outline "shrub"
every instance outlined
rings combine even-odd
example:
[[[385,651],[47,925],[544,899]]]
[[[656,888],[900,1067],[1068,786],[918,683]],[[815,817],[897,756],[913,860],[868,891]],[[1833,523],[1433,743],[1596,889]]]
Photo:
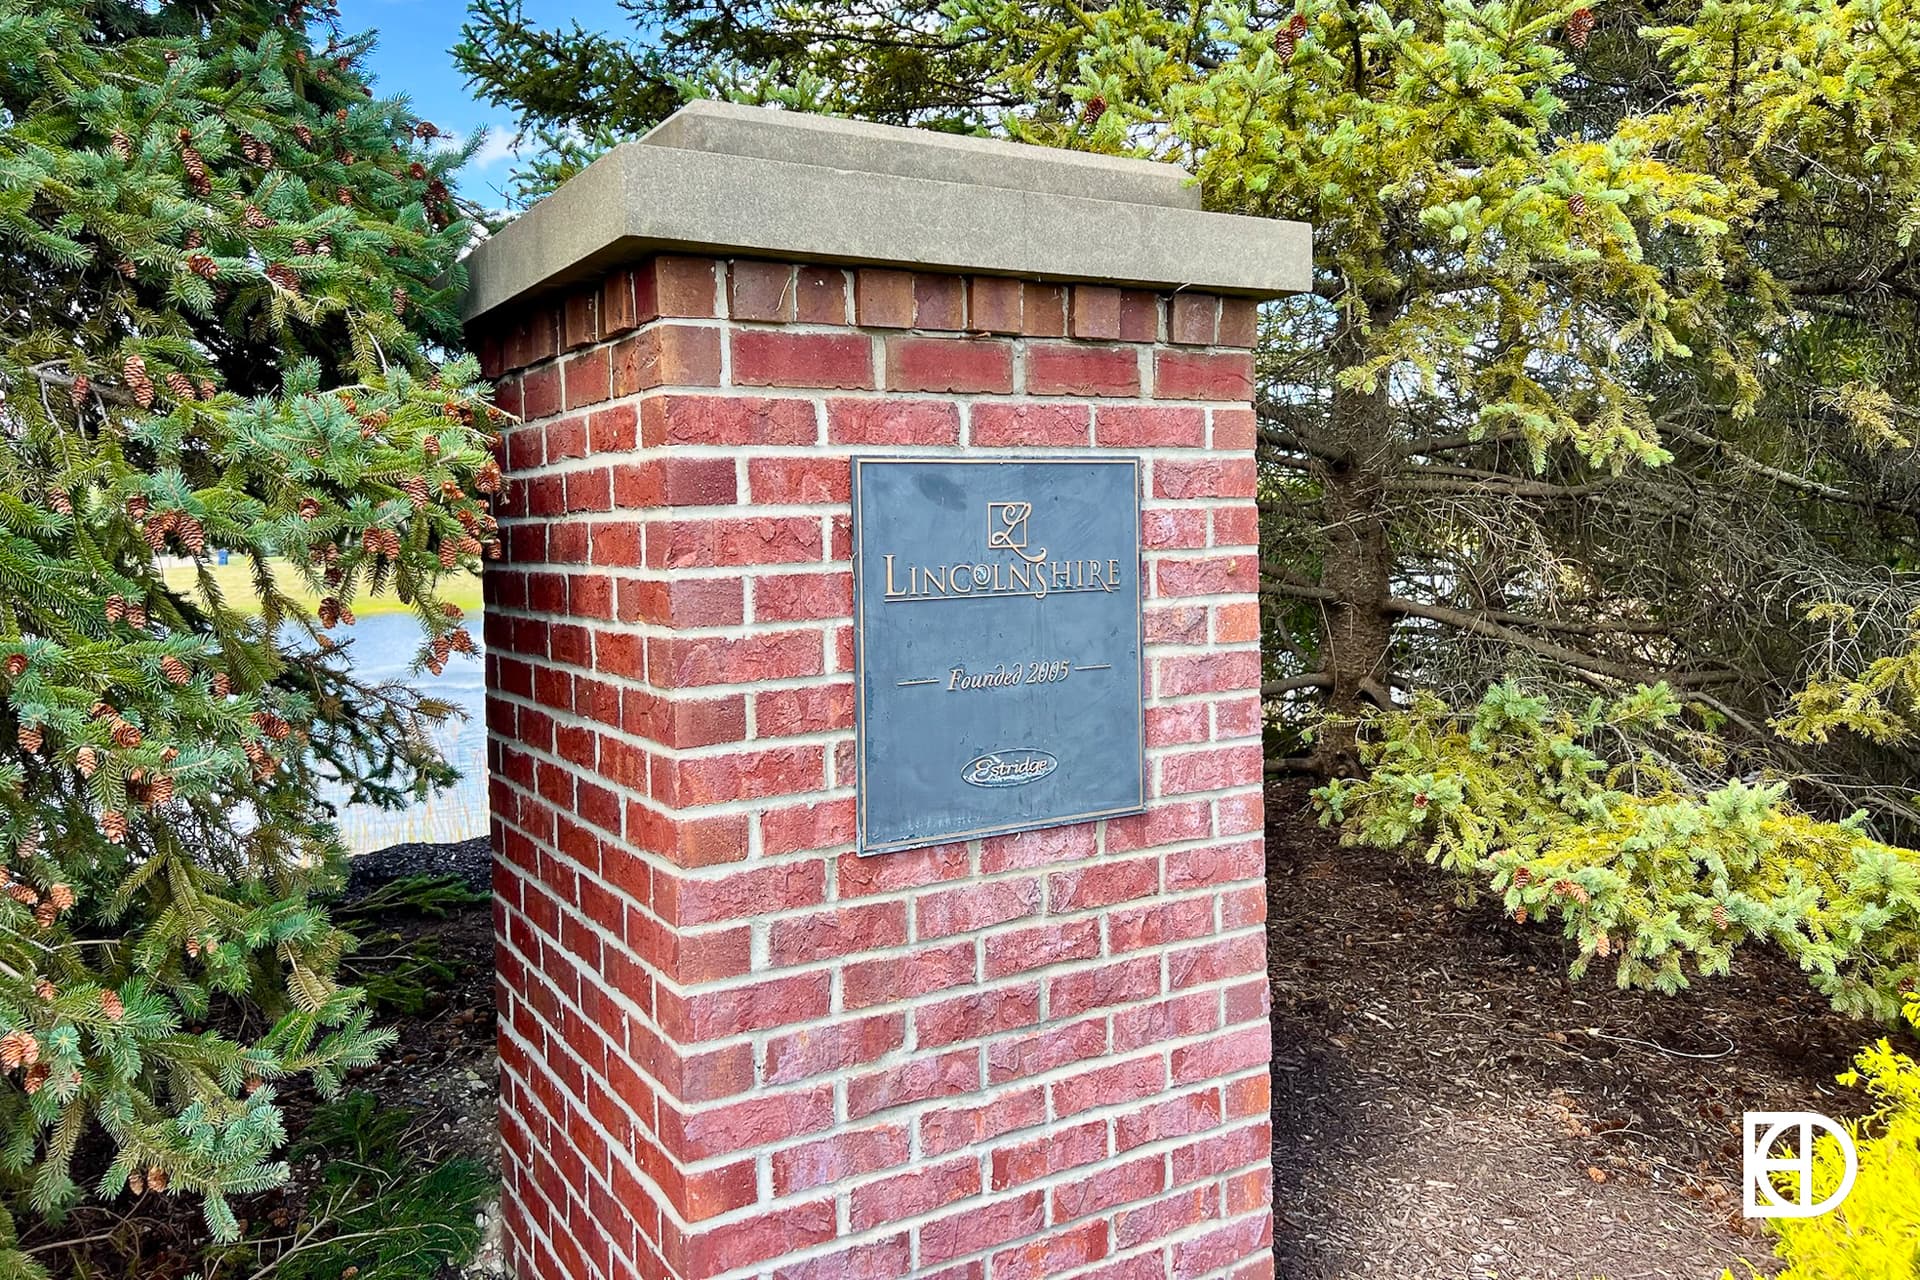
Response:
[[[1340,823],[1342,841],[1390,848],[1423,847],[1428,860],[1495,894],[1517,920],[1557,921],[1578,947],[1574,975],[1610,963],[1620,984],[1675,992],[1696,975],[1724,974],[1738,946],[1771,942],[1792,957],[1837,1009],[1893,1022],[1920,974],[1920,855],[1871,839],[1857,819],[1827,823],[1795,810],[1783,782],[1733,781],[1711,786],[1693,779],[1681,707],[1664,686],[1649,687],[1569,713],[1507,681],[1492,688],[1473,711],[1459,714],[1431,696],[1419,696],[1408,709],[1370,716],[1360,724],[1365,781],[1336,781],[1316,791],[1324,823]]]
[[[0,346],[0,1010],[0,1177],[46,1214],[80,1197],[74,1158],[89,1131],[105,1130],[112,1158],[92,1167],[92,1192],[113,1197],[129,1184],[204,1195],[207,1222],[223,1238],[237,1229],[226,1199],[284,1179],[275,1081],[303,1074],[327,1090],[387,1042],[336,967],[353,943],[315,902],[341,852],[318,788],[337,780],[353,799],[388,803],[451,777],[421,729],[440,707],[401,688],[363,684],[334,634],[364,592],[393,591],[423,625],[421,665],[436,670],[468,640],[436,584],[476,566],[495,529],[482,497],[499,478],[474,363],[439,354],[456,336],[457,254],[471,236],[445,185],[461,158],[399,102],[374,99],[359,69],[368,43],[310,27],[299,3],[0,0],[0,245],[9,322]],[[225,601],[207,563],[220,550],[249,565],[263,607],[258,615]],[[202,566],[194,590],[170,587],[157,558],[186,555]]]

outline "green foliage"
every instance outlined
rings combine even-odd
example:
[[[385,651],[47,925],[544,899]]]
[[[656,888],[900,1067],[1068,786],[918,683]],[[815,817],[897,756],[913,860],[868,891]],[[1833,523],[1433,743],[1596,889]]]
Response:
[[[390,1041],[337,970],[350,941],[313,895],[330,884],[340,848],[317,791],[334,780],[354,799],[393,803],[452,777],[421,729],[443,707],[400,688],[360,683],[335,632],[359,594],[393,591],[423,625],[421,665],[436,672],[467,639],[436,590],[443,575],[471,570],[493,539],[484,496],[499,478],[475,364],[439,354],[457,337],[458,253],[470,236],[445,187],[463,153],[438,148],[401,101],[372,98],[360,70],[367,42],[310,31],[297,4],[0,3],[0,282],[12,321],[0,345],[0,770],[0,1172],[37,1213],[56,1213],[86,1192],[115,1197],[129,1182],[204,1197],[208,1225],[221,1237],[236,1231],[229,1201],[285,1179],[275,1081],[305,1075],[326,1092]],[[170,591],[156,561],[165,554],[208,560],[220,550],[254,565],[265,616],[228,609],[208,574],[195,593]],[[85,1189],[73,1158],[92,1126],[110,1137],[114,1158]],[[282,559],[324,599],[315,614],[275,589],[267,562]]]
[[[297,1161],[310,1161],[320,1176],[291,1232],[265,1228],[262,1238],[210,1250],[210,1278],[224,1275],[228,1263],[240,1274],[271,1275],[285,1280],[336,1280],[349,1274],[359,1280],[437,1280],[470,1259],[479,1242],[478,1209],[497,1188],[480,1164],[466,1158],[420,1160],[416,1148],[421,1135],[414,1115],[400,1108],[383,1108],[372,1095],[356,1091],[316,1110],[290,1154]]]
[[[1664,686],[1647,687],[1570,712],[1505,681],[1465,715],[1423,695],[1409,709],[1370,716],[1360,727],[1366,779],[1335,781],[1316,791],[1324,823],[1340,823],[1342,842],[1417,850],[1475,890],[1491,890],[1518,920],[1556,921],[1578,948],[1573,974],[1610,962],[1620,985],[1678,991],[1695,975],[1725,974],[1739,946],[1767,942],[1785,951],[1839,1010],[1892,1022],[1920,977],[1920,855],[1873,840],[1857,819],[1826,823],[1795,810],[1780,783],[1702,783],[1716,762],[1711,736],[1682,726],[1683,709]]]
[[[1775,1256],[1788,1263],[1779,1280],[1913,1280],[1920,1275],[1920,1064],[1882,1039],[1860,1053],[1854,1070],[1840,1077],[1842,1084],[1864,1087],[1875,1104],[1869,1115],[1849,1124],[1858,1159],[1858,1178],[1844,1202],[1831,1212],[1814,1218],[1769,1220],[1768,1229],[1776,1237]],[[1812,1180],[1816,1200],[1837,1185],[1844,1171],[1844,1158],[1836,1138],[1823,1134],[1814,1141]],[[1797,1177],[1779,1173],[1775,1178],[1788,1199],[1797,1196]],[[1909,1004],[1906,1017],[1920,1028],[1920,1003]]]

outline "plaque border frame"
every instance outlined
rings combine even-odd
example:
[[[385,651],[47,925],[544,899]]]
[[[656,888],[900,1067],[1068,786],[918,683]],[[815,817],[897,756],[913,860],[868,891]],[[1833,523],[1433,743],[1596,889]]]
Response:
[[[936,454],[850,455],[851,489],[850,562],[852,567],[854,599],[853,633],[855,697],[856,856],[864,857],[973,840],[989,836],[1055,828],[1145,812],[1149,806],[1145,719],[1150,675],[1144,632],[1146,570],[1141,522],[1143,459],[1138,454],[1064,456],[1045,454],[994,454],[959,457]],[[866,721],[867,707],[864,632],[865,593],[861,586],[862,467],[871,464],[877,466],[928,463],[994,466],[1013,464],[1118,465],[1131,467],[1136,581],[1133,599],[1139,682],[1136,701],[1140,727],[1139,737],[1138,800],[1132,804],[1030,821],[1021,821],[902,841],[870,844],[867,833]]]

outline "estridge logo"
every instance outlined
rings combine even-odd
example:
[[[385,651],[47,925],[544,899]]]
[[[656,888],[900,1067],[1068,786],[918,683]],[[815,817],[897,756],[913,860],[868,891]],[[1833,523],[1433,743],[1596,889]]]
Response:
[[[977,756],[962,766],[961,775],[963,781],[973,786],[995,788],[1021,786],[1045,778],[1058,768],[1059,761],[1052,753],[1032,748],[1007,748]]]

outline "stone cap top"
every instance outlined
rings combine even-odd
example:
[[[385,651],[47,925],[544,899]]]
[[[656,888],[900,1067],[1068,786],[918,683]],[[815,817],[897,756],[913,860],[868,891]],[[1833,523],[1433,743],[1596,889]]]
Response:
[[[655,252],[685,252],[1008,275],[1026,278],[1270,296],[1311,288],[1311,231],[1307,224],[1205,212],[1188,175],[1176,166],[721,103],[697,102],[681,109],[640,139],[617,147],[474,250],[465,261],[471,284],[462,312],[468,322],[511,303],[553,291]]]

